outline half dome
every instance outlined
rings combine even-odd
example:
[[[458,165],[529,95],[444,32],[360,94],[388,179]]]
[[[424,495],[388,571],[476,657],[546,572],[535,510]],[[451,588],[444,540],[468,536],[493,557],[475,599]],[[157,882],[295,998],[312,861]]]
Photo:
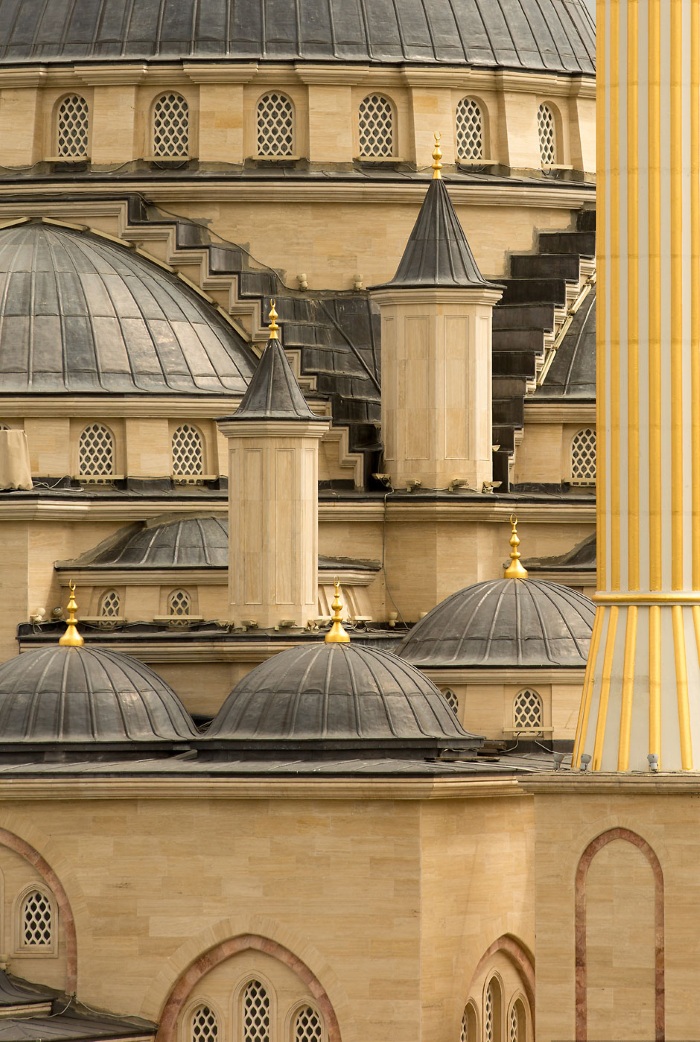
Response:
[[[339,749],[378,748],[388,756],[403,748],[438,752],[441,748],[476,749],[482,740],[464,731],[441,693],[422,673],[394,655],[355,643],[315,643],[286,650],[256,667],[238,683],[215,718],[206,736],[207,740],[219,740],[270,747],[291,747]]]
[[[504,578],[469,586],[448,597],[424,617],[405,638],[397,652],[400,657],[419,667],[582,667],[586,665],[596,608],[589,599],[565,586],[544,580]]]
[[[92,648],[53,645],[17,656],[0,666],[0,740],[5,749],[16,744],[56,744],[94,747],[101,744],[150,743],[178,742],[191,739],[197,733],[189,715],[173,690],[145,664],[120,653]]]
[[[244,394],[257,364],[247,345],[203,300],[175,277],[135,253],[97,236],[36,222],[0,229],[0,369],[3,394],[71,393],[178,394]]]

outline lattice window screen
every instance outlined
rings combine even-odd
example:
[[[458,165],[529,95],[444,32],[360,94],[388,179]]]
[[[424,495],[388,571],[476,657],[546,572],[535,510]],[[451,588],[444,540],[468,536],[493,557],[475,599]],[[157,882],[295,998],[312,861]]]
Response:
[[[79,475],[87,477],[108,477],[114,475],[114,439],[110,430],[102,424],[96,423],[87,427],[82,431],[79,442]]]
[[[104,593],[100,601],[100,609],[99,613],[102,618],[115,618],[119,617],[120,611],[120,597],[116,590],[109,590]]]
[[[578,432],[572,440],[571,451],[571,480],[573,484],[594,484],[596,479],[596,431],[590,428]]]
[[[270,1003],[268,994],[262,983],[253,979],[246,987],[243,998],[243,1014],[244,1042],[269,1042],[270,1036]]]
[[[538,111],[538,126],[541,162],[543,166],[554,165],[557,161],[556,132],[555,117],[550,107],[546,104],[540,104]]]
[[[177,93],[171,92],[160,97],[154,106],[153,135],[153,153],[156,157],[179,158],[186,158],[189,153],[189,107],[186,99]]]
[[[524,729],[528,730],[541,729],[543,725],[543,705],[541,697],[535,690],[526,689],[518,693],[514,701],[514,727],[519,730]]]
[[[484,158],[484,140],[483,119],[481,109],[475,100],[468,98],[462,98],[458,104],[456,115],[456,127],[457,155],[459,159],[475,160]]]
[[[509,1020],[509,1042],[519,1042],[519,1022],[517,1005],[515,1005],[511,1008]]]
[[[469,1013],[467,1008],[465,1008],[461,1021],[460,1042],[472,1042],[469,1036]]]
[[[168,603],[169,614],[173,616],[181,616],[179,617],[189,616],[191,611],[191,597],[188,591],[183,589],[173,591],[169,596]]]
[[[442,692],[445,699],[448,703],[450,707],[456,715],[458,712],[459,704],[457,695],[450,689],[447,689]]]
[[[48,897],[39,890],[32,890],[25,898],[22,904],[22,947],[47,947],[52,944],[53,934],[53,919],[51,903]]]
[[[493,981],[488,984],[484,1002],[484,1030],[483,1032],[484,1042],[494,1042],[494,1008],[495,1004],[494,1000]]]
[[[215,1013],[207,1005],[203,1004],[193,1010],[191,1024],[191,1038],[192,1042],[217,1042],[219,1031],[218,1021]]]
[[[360,156],[365,157],[392,157],[394,153],[394,131],[393,127],[394,119],[392,105],[387,99],[378,94],[371,94],[362,101],[359,108],[359,136]]]
[[[271,92],[261,96],[257,106],[257,151],[259,156],[280,157],[294,155],[294,110],[291,100],[284,94],[277,92]]]
[[[172,457],[173,475],[178,476],[199,476],[203,474],[204,468],[204,459],[202,437],[196,428],[187,424],[183,424],[174,431],[172,439]]]
[[[321,1042],[323,1035],[322,1023],[320,1016],[316,1010],[309,1006],[300,1009],[296,1016],[294,1026],[294,1042]]]
[[[65,97],[59,105],[57,116],[57,154],[61,157],[87,157],[88,153],[89,125],[89,111],[88,104],[85,98],[76,94],[72,94]]]

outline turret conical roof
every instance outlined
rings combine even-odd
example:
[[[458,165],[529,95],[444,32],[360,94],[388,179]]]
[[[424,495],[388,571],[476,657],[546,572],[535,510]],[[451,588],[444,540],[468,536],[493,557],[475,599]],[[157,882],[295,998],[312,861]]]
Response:
[[[289,364],[279,339],[275,337],[269,340],[256,370],[237,411],[230,419],[244,421],[269,419],[286,420],[313,421],[318,419],[310,409]]]

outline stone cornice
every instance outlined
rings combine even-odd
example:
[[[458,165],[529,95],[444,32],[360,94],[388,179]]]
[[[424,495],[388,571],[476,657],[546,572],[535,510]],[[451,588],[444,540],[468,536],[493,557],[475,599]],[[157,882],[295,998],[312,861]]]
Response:
[[[97,415],[104,418],[124,418],[173,419],[183,416],[195,419],[217,419],[227,413],[235,413],[241,398],[217,398],[209,396],[197,397],[165,397],[158,398],[146,395],[142,397],[122,398],[106,395],[99,397],[72,396],[68,393],[63,397],[0,396],[0,416],[12,418],[63,417],[67,419],[92,418]],[[330,411],[330,404],[325,401],[308,403],[310,407],[319,417],[319,422],[325,423]]]
[[[244,84],[250,82],[256,75],[259,69],[258,62],[243,64],[209,64],[185,63],[182,68],[185,75],[195,84]]]
[[[491,289],[484,287],[425,287],[395,286],[370,289],[374,301],[380,305],[437,304],[484,305],[495,306],[503,295],[502,289]]]
[[[219,418],[217,424],[220,431],[226,438],[240,440],[251,438],[257,441],[261,438],[282,439],[306,438],[319,439],[323,437],[330,425],[328,421],[322,420],[315,421],[297,420],[264,419],[254,420],[237,420],[233,418]]]
[[[567,795],[579,798],[584,796],[635,795],[651,796],[658,795],[693,795],[700,792],[700,772],[656,773],[615,773],[562,771],[521,780],[519,784],[534,795]]]
[[[533,399],[526,399],[524,407],[525,411],[525,423],[526,429],[529,424],[574,424],[583,423],[596,425],[596,407],[595,402],[582,402],[563,398],[558,401],[549,401]]]
[[[94,86],[136,85],[142,82],[150,72],[148,65],[144,62],[125,65],[110,64],[102,66],[96,65],[74,66],[75,76],[82,82]],[[175,66],[169,73],[180,71],[180,66]]]
[[[206,568],[185,568],[181,567],[150,569],[120,568],[116,565],[111,568],[95,568],[88,566],[79,566],[59,562],[56,570],[60,587],[68,587],[72,579],[80,586],[158,586],[181,581],[196,585],[215,586],[226,586],[228,581],[227,569],[218,567]],[[332,586],[334,576],[338,576],[343,586],[368,587],[377,576],[378,572],[367,572],[339,567],[331,571],[319,571],[318,585]]]
[[[425,673],[435,684],[450,684],[517,685],[525,688],[530,684],[582,684],[585,673],[585,667],[556,669],[550,668],[520,667],[493,667],[489,669],[477,666],[466,668],[435,668],[420,666],[421,672]]]

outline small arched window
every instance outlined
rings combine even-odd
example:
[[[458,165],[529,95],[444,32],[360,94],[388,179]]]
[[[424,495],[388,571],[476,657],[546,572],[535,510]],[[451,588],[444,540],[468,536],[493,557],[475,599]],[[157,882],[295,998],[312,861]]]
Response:
[[[473,98],[464,97],[458,104],[456,114],[456,132],[457,154],[458,159],[471,160],[477,160],[485,158],[484,141],[484,122],[480,105]]]
[[[502,1042],[502,995],[500,983],[496,977],[492,977],[487,986],[484,999],[483,1036],[485,1042]]]
[[[595,484],[596,478],[596,431],[590,427],[576,433],[571,444],[571,483],[580,485]]]
[[[100,599],[99,614],[102,618],[118,618],[120,614],[120,598],[118,592],[113,589],[105,592]]]
[[[459,703],[457,695],[450,689],[445,689],[442,693],[445,699],[455,714],[456,715],[458,713]]]
[[[322,1042],[323,1036],[323,1027],[320,1015],[312,1006],[305,1006],[298,1011],[294,1019],[294,1023],[293,1042]]]
[[[262,157],[277,157],[292,156],[294,152],[294,109],[291,99],[286,95],[277,91],[267,93],[260,98],[257,105],[257,154]]]
[[[187,158],[189,154],[189,106],[185,98],[178,93],[169,92],[159,97],[155,104],[153,112],[153,153],[155,157],[172,158]]]
[[[191,1042],[217,1042],[219,1035],[219,1026],[217,1017],[214,1011],[206,1004],[201,1004],[192,1011],[190,1036]]]
[[[79,475],[86,477],[102,478],[112,476],[114,472],[115,447],[113,434],[104,424],[96,423],[88,426],[82,431],[79,441]]]
[[[515,696],[513,713],[515,730],[541,730],[543,726],[543,704],[541,696],[533,689],[524,689]]]
[[[513,1004],[510,1011],[508,1029],[508,1042],[526,1042],[527,1036],[527,1025],[525,1008],[521,999],[517,999]]]
[[[393,108],[390,101],[381,95],[374,93],[364,98],[359,107],[359,148],[361,157],[392,157],[394,153],[394,117]]]
[[[25,949],[45,949],[53,947],[54,928],[52,903],[48,895],[38,889],[32,889],[25,896],[21,903],[20,914],[20,948]]]
[[[478,1038],[478,1027],[476,1010],[471,1000],[466,1006],[464,1010],[461,1023],[460,1038],[460,1042],[477,1042]]]
[[[550,166],[557,163],[556,123],[554,114],[549,105],[542,103],[538,109],[538,126],[541,166]]]
[[[188,591],[183,589],[178,589],[171,592],[168,599],[168,612],[170,616],[185,617],[191,615],[191,597]]]
[[[172,438],[172,461],[173,475],[177,477],[200,476],[204,473],[204,458],[202,438],[201,434],[193,425],[183,424],[174,431]]]
[[[89,109],[87,101],[83,96],[76,94],[70,94],[63,98],[58,107],[57,114],[57,156],[62,157],[71,157],[86,158],[89,153]]]
[[[245,988],[243,995],[243,1042],[269,1042],[270,1036],[270,1003],[269,996],[265,987],[259,980],[251,980]]]

